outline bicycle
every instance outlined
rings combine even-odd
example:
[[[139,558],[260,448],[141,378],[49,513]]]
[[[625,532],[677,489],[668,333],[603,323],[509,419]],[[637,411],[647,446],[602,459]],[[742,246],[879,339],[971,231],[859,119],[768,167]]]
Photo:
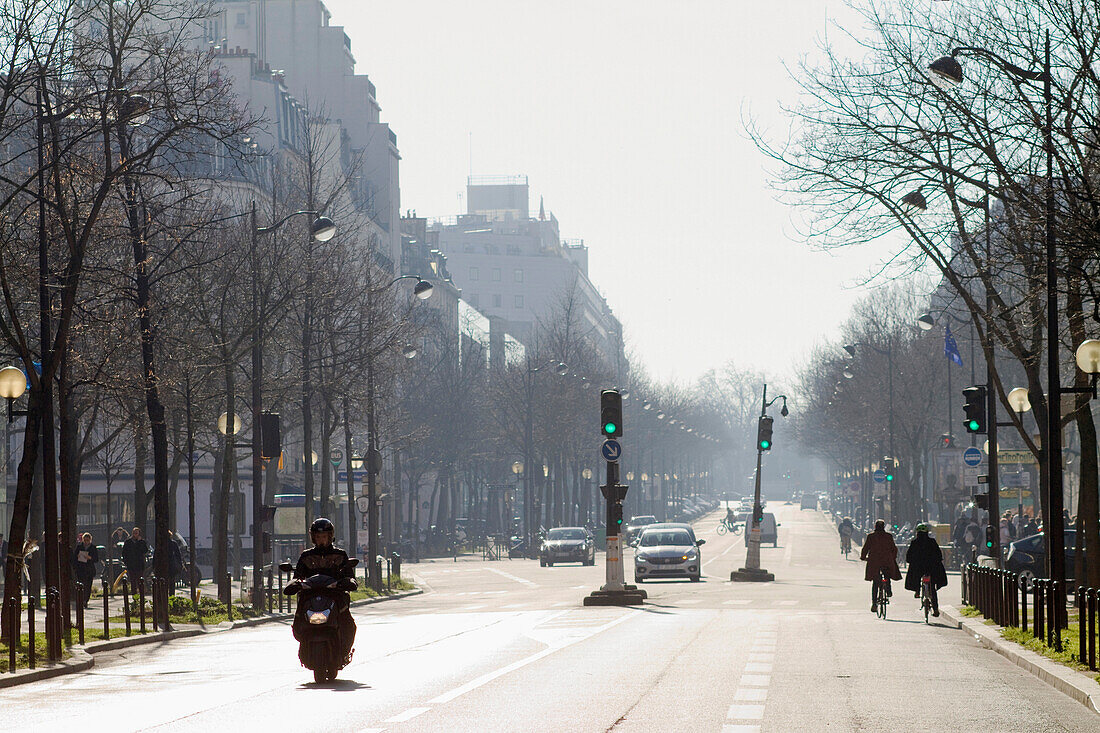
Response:
[[[930,612],[932,608],[931,595],[931,575],[923,575],[921,581],[921,604],[924,614],[925,623],[928,625]]]
[[[736,536],[740,534],[743,530],[742,524],[726,519],[722,519],[717,528],[717,533],[720,537],[728,532]]]
[[[847,559],[851,551],[851,537],[847,535],[841,535],[841,551],[845,557]]]
[[[875,590],[874,594],[876,610],[878,617],[885,620],[887,614],[886,607],[889,602],[889,598],[887,594],[887,585],[888,581],[884,570],[880,570],[878,577],[875,581]]]

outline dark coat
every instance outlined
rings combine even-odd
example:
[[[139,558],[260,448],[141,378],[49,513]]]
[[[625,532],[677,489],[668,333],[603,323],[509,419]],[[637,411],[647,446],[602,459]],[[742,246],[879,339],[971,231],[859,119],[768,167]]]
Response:
[[[124,542],[122,550],[122,557],[125,567],[134,572],[131,574],[141,575],[144,570],[146,557],[149,551],[148,543],[143,539],[137,539],[131,537]]]
[[[887,578],[900,581],[902,577],[897,562],[897,549],[892,535],[884,530],[876,530],[868,534],[861,551],[860,559],[866,561],[865,580],[872,581],[877,578],[880,570],[885,570]]]
[[[95,565],[99,560],[97,547],[93,544],[86,547],[81,543],[77,545],[72,554],[72,565],[75,572],[78,576],[90,577],[94,575],[95,571]],[[87,555],[89,559],[85,562],[80,562],[80,554],[83,550]]]
[[[907,570],[904,587],[908,590],[916,592],[920,589],[921,579],[923,575],[930,575],[934,586],[937,590],[947,585],[947,577],[943,562],[942,553],[935,539],[925,533],[918,533],[911,542],[906,553]]]

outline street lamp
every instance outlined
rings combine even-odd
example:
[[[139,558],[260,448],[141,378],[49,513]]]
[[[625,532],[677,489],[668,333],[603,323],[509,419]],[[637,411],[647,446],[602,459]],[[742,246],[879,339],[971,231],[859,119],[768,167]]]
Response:
[[[568,366],[562,361],[551,360],[538,366],[534,366],[528,361],[525,377],[525,398],[524,466],[534,466],[533,450],[534,392],[534,377],[541,371],[551,367],[558,377],[564,377],[568,372]],[[528,557],[534,558],[533,533],[534,469],[524,472],[524,533],[526,553]]]
[[[1065,627],[1065,571],[1063,511],[1063,477],[1061,421],[1061,394],[1064,390],[1060,386],[1058,342],[1058,304],[1055,227],[1053,119],[1050,37],[1048,29],[1045,35],[1044,61],[1041,71],[1023,69],[988,49],[969,46],[953,48],[950,55],[933,61],[929,66],[931,81],[944,91],[950,91],[964,81],[963,69],[957,59],[960,54],[979,56],[993,63],[1016,82],[1042,81],[1044,108],[1043,141],[1046,161],[1045,204],[1046,327],[1046,369],[1047,373],[1046,446],[1042,454],[1045,466],[1048,515],[1044,529],[1046,540],[1048,577],[1057,583],[1053,601],[1056,615],[1051,626],[1055,650],[1062,652],[1061,629]]]
[[[7,399],[8,409],[8,423],[12,422],[16,414],[26,414],[27,411],[17,411],[13,409],[14,401],[25,393],[27,386],[27,378],[23,371],[17,367],[9,365],[0,370],[0,397]],[[6,476],[6,465],[5,467],[5,478]]]

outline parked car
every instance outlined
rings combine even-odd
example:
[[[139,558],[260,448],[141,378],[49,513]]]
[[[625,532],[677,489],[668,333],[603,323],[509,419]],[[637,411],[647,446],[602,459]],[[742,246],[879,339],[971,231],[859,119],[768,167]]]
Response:
[[[764,512],[760,526],[761,534],[760,540],[761,544],[769,542],[773,544],[773,548],[777,546],[777,527],[780,526],[776,521],[775,514]],[[750,532],[746,530],[745,535],[745,543],[748,544]],[[749,529],[750,525],[746,525],[746,529]]]
[[[695,583],[701,579],[702,560],[699,548],[706,540],[696,539],[690,526],[677,523],[658,523],[649,526],[642,530],[635,546],[635,583],[641,583],[650,579],[674,577],[685,577]]]
[[[549,530],[541,545],[539,553],[540,567],[552,566],[557,562],[579,562],[583,565],[595,565],[595,544],[593,538],[584,527],[557,527]]]
[[[1040,533],[1011,542],[1005,560],[1005,568],[1012,572],[1018,573],[1029,580],[1047,577],[1046,565],[1047,555],[1044,534]],[[1076,529],[1064,531],[1065,567],[1067,582],[1073,580],[1076,554]]]

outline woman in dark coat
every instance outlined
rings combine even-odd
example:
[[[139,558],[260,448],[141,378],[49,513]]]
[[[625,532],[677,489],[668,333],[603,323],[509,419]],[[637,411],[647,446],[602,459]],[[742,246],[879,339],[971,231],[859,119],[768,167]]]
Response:
[[[897,562],[897,549],[891,534],[885,531],[885,521],[880,519],[876,521],[874,531],[868,534],[861,551],[860,559],[866,561],[865,580],[872,582],[872,612],[878,611],[875,595],[875,582],[879,575],[880,570],[884,571],[887,579],[886,590],[888,596],[893,595],[889,580],[901,580],[902,577]]]
[[[907,569],[904,587],[920,597],[921,580],[924,575],[931,576],[931,601],[934,616],[939,616],[937,589],[947,586],[947,578],[941,551],[936,540],[929,536],[927,525],[922,523],[916,526],[916,535],[908,547],[906,555]]]

